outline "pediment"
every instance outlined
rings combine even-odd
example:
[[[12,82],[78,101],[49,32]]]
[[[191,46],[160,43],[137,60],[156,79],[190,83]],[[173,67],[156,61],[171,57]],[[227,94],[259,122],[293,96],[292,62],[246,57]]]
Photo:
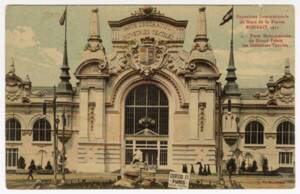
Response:
[[[92,58],[92,59],[87,60],[81,63],[76,70],[75,74],[76,78],[89,77],[97,77],[102,76],[106,73],[107,69],[107,63],[108,62],[97,59]]]
[[[100,72],[98,65],[98,63],[90,63],[88,64],[81,69],[80,74],[85,75],[95,75],[99,74],[99,70]]]
[[[135,134],[137,136],[159,136],[159,134],[151,130],[151,129],[146,128],[140,131]]]

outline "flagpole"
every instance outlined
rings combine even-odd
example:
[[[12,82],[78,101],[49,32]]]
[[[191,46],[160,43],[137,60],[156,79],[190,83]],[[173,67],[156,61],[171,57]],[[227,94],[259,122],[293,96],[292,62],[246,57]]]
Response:
[[[233,43],[233,30],[234,16],[234,8],[232,4],[232,24],[231,28],[232,26],[231,33],[231,40]]]
[[[232,19],[231,32],[231,48],[233,52],[233,31],[234,17],[234,8],[232,4]]]
[[[67,4],[65,7],[65,45],[67,45]]]

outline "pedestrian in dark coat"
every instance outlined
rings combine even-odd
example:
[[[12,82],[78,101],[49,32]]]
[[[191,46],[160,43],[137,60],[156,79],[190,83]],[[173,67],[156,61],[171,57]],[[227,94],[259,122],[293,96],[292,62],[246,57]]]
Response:
[[[34,179],[33,176],[33,168],[31,167],[29,167],[29,170],[27,180],[31,180],[29,179],[33,180]]]

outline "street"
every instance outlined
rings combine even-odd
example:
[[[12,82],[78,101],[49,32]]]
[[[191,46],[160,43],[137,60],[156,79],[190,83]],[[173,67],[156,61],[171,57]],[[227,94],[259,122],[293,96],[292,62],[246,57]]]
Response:
[[[285,189],[289,189],[294,188],[295,182],[295,178],[287,175],[275,176],[248,176],[234,175],[232,178],[233,181],[241,185],[245,189],[249,188],[253,189],[274,188]],[[66,185],[68,185],[68,188],[89,188],[93,189],[102,188],[112,188],[110,187],[102,187],[104,185],[111,185],[115,181],[118,174],[110,173],[76,173],[66,174]],[[42,175],[34,174],[34,180],[27,180],[27,175],[7,174],[6,178],[7,184],[7,189],[53,189],[58,188],[52,183],[53,175]],[[202,176],[192,175],[191,178],[190,183],[200,184],[207,185],[214,185],[217,181],[217,177],[213,175],[211,176]],[[165,184],[168,180],[168,174],[157,174],[155,179]],[[228,176],[224,176],[225,181],[225,185],[229,188],[229,183]],[[75,185],[80,183],[81,187],[76,186],[72,187],[72,185]],[[44,185],[40,187],[36,187],[37,183],[38,184]],[[61,179],[60,175],[57,176],[59,181]],[[103,185],[100,187],[99,184]]]

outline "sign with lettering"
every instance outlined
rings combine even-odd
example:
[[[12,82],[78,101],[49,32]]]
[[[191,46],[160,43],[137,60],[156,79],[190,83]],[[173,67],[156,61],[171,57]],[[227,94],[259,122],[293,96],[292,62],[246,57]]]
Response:
[[[189,187],[189,185],[190,175],[186,173],[170,172],[169,174],[168,187],[171,188],[184,189],[188,189]]]
[[[185,28],[183,27],[177,27],[166,23],[155,21],[138,21],[140,22],[136,22],[120,27],[113,27],[112,30],[112,37],[113,41],[118,41],[139,40],[144,37],[156,37],[155,39],[168,41],[169,40],[182,41],[184,40],[184,36]]]

